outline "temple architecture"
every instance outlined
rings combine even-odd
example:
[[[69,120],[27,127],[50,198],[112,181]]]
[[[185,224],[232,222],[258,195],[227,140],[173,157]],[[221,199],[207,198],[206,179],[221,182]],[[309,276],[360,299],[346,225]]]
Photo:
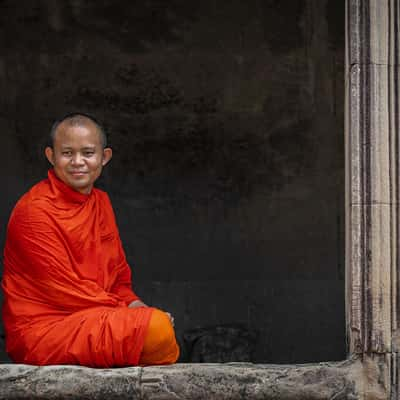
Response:
[[[347,0],[346,7],[345,125],[346,193],[345,205],[346,213],[346,295],[347,358],[341,361],[291,365],[277,365],[244,363],[212,364],[178,364],[173,366],[98,370],[70,366],[36,367],[22,365],[4,364],[0,366],[0,399],[143,399],[291,399],[296,400],[331,399],[394,400],[399,397],[399,350],[400,342],[399,319],[399,266],[400,122],[399,82],[400,40],[400,0]]]

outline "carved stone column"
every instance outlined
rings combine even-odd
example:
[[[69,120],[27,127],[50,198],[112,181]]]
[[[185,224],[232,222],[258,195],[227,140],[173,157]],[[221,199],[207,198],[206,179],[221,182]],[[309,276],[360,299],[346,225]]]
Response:
[[[398,325],[399,223],[399,51],[400,0],[347,0],[346,95],[346,208],[347,228],[346,232],[347,296],[347,326],[349,353],[359,355],[363,361],[366,382],[370,376],[379,393],[376,398],[388,398],[390,391],[395,399],[397,391],[397,348],[396,341]]]

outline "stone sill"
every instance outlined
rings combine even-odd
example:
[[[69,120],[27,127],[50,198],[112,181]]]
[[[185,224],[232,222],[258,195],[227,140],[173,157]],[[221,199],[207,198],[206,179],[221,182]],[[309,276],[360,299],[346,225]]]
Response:
[[[65,365],[39,367],[21,364],[0,364],[0,399],[14,400],[19,399],[98,399],[140,400],[197,399],[217,400],[234,399],[282,399],[289,400],[356,399],[360,398],[355,382],[354,368],[358,363],[357,359],[338,362],[292,365],[279,365],[238,363],[216,364],[178,364],[167,366],[138,367],[103,369],[97,369]]]

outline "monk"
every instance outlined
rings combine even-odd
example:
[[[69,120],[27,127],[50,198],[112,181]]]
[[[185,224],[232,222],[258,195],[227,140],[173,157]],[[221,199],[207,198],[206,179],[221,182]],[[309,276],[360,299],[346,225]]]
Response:
[[[6,337],[6,351],[15,362],[37,365],[74,364],[92,367],[122,367],[126,366],[168,364],[176,362],[179,355],[179,349],[175,337],[172,316],[168,313],[148,306],[132,291],[131,272],[124,253],[111,204],[107,193],[93,187],[103,168],[112,158],[112,150],[107,146],[104,131],[95,120],[84,114],[72,114],[55,123],[51,132],[51,143],[45,150],[45,154],[52,166],[48,173],[48,177],[34,186],[19,200],[10,217],[4,253],[4,272],[2,287],[4,292],[3,315]]]

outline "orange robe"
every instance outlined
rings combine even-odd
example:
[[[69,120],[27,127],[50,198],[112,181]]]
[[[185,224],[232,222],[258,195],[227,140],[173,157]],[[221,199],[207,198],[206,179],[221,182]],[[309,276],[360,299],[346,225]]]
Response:
[[[152,347],[157,348],[160,336],[158,330],[147,330],[150,324],[162,320],[162,330],[171,329],[170,324],[164,321],[166,314],[149,307],[128,308],[129,303],[139,298],[131,289],[131,272],[124,254],[110,201],[106,193],[94,188],[89,195],[80,194],[65,184],[50,170],[47,179],[40,182],[21,198],[14,209],[9,222],[4,257],[4,272],[2,284],[4,293],[3,316],[6,335],[6,351],[15,362],[38,365],[59,364],[75,364],[97,367],[128,366],[142,364],[174,362],[180,353],[172,330],[167,341],[161,341],[165,346],[155,358]],[[147,334],[147,345],[146,360],[140,360]],[[165,349],[168,354],[160,355]]]

